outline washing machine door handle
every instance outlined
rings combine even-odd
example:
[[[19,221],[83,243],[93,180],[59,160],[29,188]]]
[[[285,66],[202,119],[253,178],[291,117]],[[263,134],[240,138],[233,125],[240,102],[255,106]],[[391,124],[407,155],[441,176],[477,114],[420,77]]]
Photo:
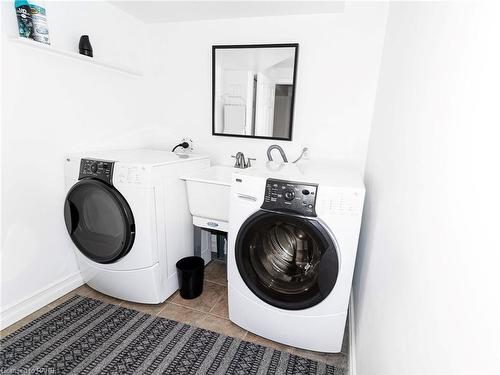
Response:
[[[78,225],[79,219],[78,211],[75,206],[73,202],[66,198],[64,210],[65,223],[69,234],[72,235]]]

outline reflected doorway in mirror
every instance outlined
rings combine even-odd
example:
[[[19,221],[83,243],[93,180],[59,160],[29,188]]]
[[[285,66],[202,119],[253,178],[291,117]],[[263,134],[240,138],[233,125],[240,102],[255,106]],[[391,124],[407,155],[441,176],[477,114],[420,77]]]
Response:
[[[293,114],[297,70],[298,44],[261,44],[259,45],[223,45],[213,46],[212,67],[212,134],[216,135],[285,140],[292,140]]]

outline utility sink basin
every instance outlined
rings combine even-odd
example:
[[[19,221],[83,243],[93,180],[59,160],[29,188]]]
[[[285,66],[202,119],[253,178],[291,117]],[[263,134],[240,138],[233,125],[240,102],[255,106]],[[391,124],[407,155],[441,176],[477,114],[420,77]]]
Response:
[[[227,166],[217,165],[197,172],[191,175],[183,177],[186,182],[189,208],[193,218],[193,224],[199,227],[218,230],[227,232],[228,228],[229,212],[230,192],[231,178],[234,168]]]

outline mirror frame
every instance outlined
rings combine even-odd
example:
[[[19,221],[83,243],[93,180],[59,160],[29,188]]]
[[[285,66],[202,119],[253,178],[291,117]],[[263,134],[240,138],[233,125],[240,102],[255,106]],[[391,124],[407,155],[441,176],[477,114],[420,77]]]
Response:
[[[296,88],[298,56],[299,43],[283,43],[281,44],[269,44],[225,45],[213,45],[212,48],[212,135],[217,136],[248,138],[267,139],[285,141],[292,141],[294,114],[294,105]],[[290,128],[289,137],[274,137],[251,135],[230,134],[218,133],[215,132],[215,89],[216,81],[215,83],[216,69],[216,51],[219,49],[249,49],[251,48],[294,48],[295,50],[294,62],[293,83],[291,102]]]

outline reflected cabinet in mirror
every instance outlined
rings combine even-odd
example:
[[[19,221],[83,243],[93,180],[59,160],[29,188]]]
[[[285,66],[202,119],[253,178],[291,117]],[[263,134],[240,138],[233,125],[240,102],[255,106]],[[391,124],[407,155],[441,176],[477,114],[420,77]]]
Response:
[[[298,51],[298,44],[267,44],[265,45],[229,45],[213,46],[212,69],[212,134],[217,135],[287,140],[292,140],[292,127]]]

